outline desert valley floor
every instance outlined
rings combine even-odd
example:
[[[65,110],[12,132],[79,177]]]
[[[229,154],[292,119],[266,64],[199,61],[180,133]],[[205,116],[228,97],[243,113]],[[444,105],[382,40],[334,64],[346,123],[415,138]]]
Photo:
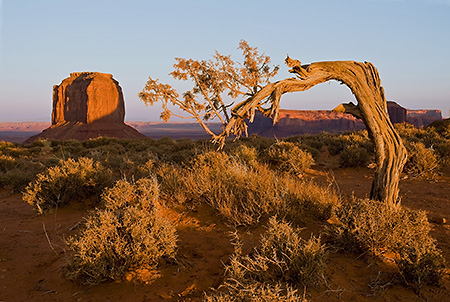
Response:
[[[178,262],[168,266],[158,273],[161,277],[155,278],[155,272],[140,271],[141,278],[148,282],[133,282],[133,276],[129,276],[130,281],[106,283],[95,286],[80,286],[65,279],[59,270],[68,257],[64,239],[75,232],[76,226],[89,211],[79,205],[59,209],[53,214],[38,216],[31,206],[24,202],[20,194],[13,194],[6,190],[0,190],[0,301],[200,301],[203,292],[219,286],[224,279],[224,266],[233,250],[228,233],[233,230],[206,205],[193,209],[181,208],[170,211],[169,217],[178,224],[179,245],[177,255]],[[310,288],[307,295],[308,301],[401,301],[432,301],[441,302],[450,301],[450,281],[447,274],[441,287],[424,287],[418,296],[413,290],[393,281],[396,268],[388,259],[375,259],[366,255],[352,255],[341,252],[329,253],[327,262],[326,283],[318,288]],[[450,226],[448,222],[450,215],[450,174],[448,170],[433,180],[402,178],[400,185],[401,202],[403,206],[426,211],[432,224],[432,234],[446,259],[450,260]],[[339,168],[336,159],[323,152],[315,166],[307,174],[317,182],[326,184],[330,180],[342,196],[366,197],[370,189],[373,171],[368,168]],[[314,221],[306,220],[303,232],[305,238],[322,232],[324,226]],[[247,240],[257,242],[263,230],[259,227],[237,230]]]

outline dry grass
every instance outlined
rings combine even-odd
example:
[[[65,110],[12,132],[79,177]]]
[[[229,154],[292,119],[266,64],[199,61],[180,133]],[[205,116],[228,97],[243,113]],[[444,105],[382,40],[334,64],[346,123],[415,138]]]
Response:
[[[69,248],[73,251],[73,255],[64,269],[66,277],[71,280],[85,284],[96,284],[110,280],[119,280],[132,270],[144,268],[151,270],[156,270],[163,260],[175,255],[177,238],[175,228],[164,217],[158,204],[158,188],[156,179],[141,179],[135,183],[131,183],[125,180],[118,181],[113,188],[107,190],[102,197],[105,208],[97,210],[86,219],[85,224],[79,235],[71,238],[67,241]]]
[[[253,225],[270,216],[276,214],[289,217],[296,221],[301,221],[302,217],[311,214],[317,218],[326,220],[330,217],[333,205],[337,203],[338,198],[332,191],[309,182],[302,181],[298,177],[285,173],[279,173],[271,169],[267,165],[254,163],[250,166],[237,159],[222,152],[209,151],[198,156],[190,169],[180,172],[172,167],[164,173],[158,173],[162,176],[164,185],[174,189],[168,192],[177,199],[183,199],[198,202],[206,202],[214,208],[234,226],[247,225]]]
[[[61,160],[58,166],[48,168],[45,172],[38,174],[35,180],[28,185],[23,194],[23,199],[30,204],[34,206],[39,214],[43,214],[47,210],[60,206],[62,206],[74,201],[80,201],[88,197],[93,196],[99,197],[104,188],[110,184],[111,179],[110,172],[104,168],[101,164],[88,158],[80,158],[77,160],[69,159],[65,161]]]
[[[392,252],[396,255],[394,260],[400,269],[400,273],[406,283],[418,289],[425,285],[438,285],[444,275],[445,261],[437,247],[435,241],[429,234],[431,227],[424,212],[404,208],[399,205],[392,205],[370,200],[361,200],[354,199],[343,201],[336,211],[337,222],[331,226],[330,233],[334,239],[334,245],[344,249],[359,252],[371,252],[374,256]]]
[[[270,147],[267,152],[268,161],[281,171],[287,172],[296,175],[301,175],[314,164],[314,160],[311,154],[301,149],[295,144],[291,142],[282,141],[278,141]]]
[[[300,237],[299,231],[289,223],[272,217],[269,221],[266,232],[261,236],[260,247],[253,249],[252,253],[244,255],[242,249],[242,243],[235,233],[233,240],[235,251],[230,259],[230,263],[226,268],[227,279],[224,285],[227,291],[211,294],[205,301],[228,301],[232,297],[239,297],[237,301],[305,301],[305,299],[297,295],[293,287],[307,287],[319,285],[323,280],[325,268],[325,248],[320,242],[320,238],[311,237],[308,241]]]

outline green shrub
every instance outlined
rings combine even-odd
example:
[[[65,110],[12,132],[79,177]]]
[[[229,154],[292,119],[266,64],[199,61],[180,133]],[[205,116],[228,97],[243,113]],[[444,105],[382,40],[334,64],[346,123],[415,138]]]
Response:
[[[43,214],[45,211],[58,206],[65,205],[73,201],[80,201],[91,196],[98,198],[105,187],[110,185],[111,177],[110,172],[104,168],[101,164],[88,158],[80,158],[77,160],[69,159],[65,161],[61,160],[58,166],[48,168],[45,172],[38,174],[36,179],[28,185],[23,194],[23,199],[31,205],[35,207],[39,214]]]
[[[430,127],[426,130],[430,129],[434,129],[438,134],[447,139],[450,139],[450,118],[449,118],[438,121],[435,121],[428,126]]]
[[[335,135],[331,135],[325,138],[325,143],[330,154],[330,155],[335,156],[342,152],[345,148],[351,144],[347,138],[345,136],[341,135],[339,136]]]
[[[295,144],[290,142],[278,141],[269,148],[267,152],[268,159],[270,163],[276,166],[279,170],[291,173],[297,175],[302,174],[314,164],[314,160],[311,154],[301,149]]]
[[[2,154],[0,157],[0,187],[7,187],[11,188],[15,192],[19,192],[23,190],[36,176],[40,172],[44,170],[44,165],[40,162],[28,157],[18,156],[20,157],[14,157],[7,155]]]
[[[370,159],[370,155],[366,149],[362,147],[353,145],[350,145],[345,148],[339,155],[339,163],[340,167],[366,167],[369,163]]]
[[[391,251],[396,254],[395,260],[405,281],[418,288],[426,284],[437,285],[444,275],[445,262],[440,252],[435,246],[435,242],[429,234],[431,228],[424,212],[407,209],[397,205],[391,205],[376,201],[351,199],[343,202],[336,210],[337,223],[331,226],[331,233],[335,241],[335,246],[350,250],[361,252],[368,251],[376,255]]]
[[[403,170],[405,172],[414,176],[433,176],[436,172],[439,166],[439,162],[434,150],[430,148],[426,148],[424,144],[419,142],[416,143],[412,142],[406,144],[408,154],[408,158]]]
[[[439,157],[439,165],[444,167],[446,166],[450,166],[450,140],[447,140],[437,143],[433,146],[435,154]]]
[[[114,187],[106,190],[102,197],[105,208],[97,210],[87,218],[82,230],[78,236],[72,237],[67,241],[69,248],[73,251],[73,255],[64,269],[65,275],[68,279],[85,284],[97,284],[101,282],[112,280],[120,280],[130,271],[143,268],[151,270],[157,269],[164,259],[174,257],[176,249],[176,229],[163,217],[160,207],[157,202],[158,196],[158,187],[156,179],[140,179],[135,183],[131,183],[125,180],[118,181]]]

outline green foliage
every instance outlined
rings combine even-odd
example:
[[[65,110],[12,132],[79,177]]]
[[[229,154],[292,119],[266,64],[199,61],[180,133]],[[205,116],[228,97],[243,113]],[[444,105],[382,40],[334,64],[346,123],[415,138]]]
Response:
[[[44,168],[44,165],[27,154],[26,150],[19,148],[12,144],[4,143],[0,147],[0,187],[10,187],[15,192],[20,192],[27,186],[29,182],[33,180],[37,173],[41,172]]]
[[[168,220],[164,218],[158,203],[158,186],[155,178],[143,178],[134,183],[123,180],[118,181],[112,188],[106,190],[102,197],[105,209],[98,209],[86,219],[85,224],[79,235],[68,239],[67,243],[73,254],[68,263],[64,268],[65,274],[68,279],[85,284],[96,284],[111,280],[120,280],[128,272],[134,269],[145,268],[151,270],[157,269],[163,260],[175,256],[177,236],[175,229]]]
[[[439,121],[435,121],[429,125],[429,129],[434,129],[438,134],[447,139],[450,139],[450,118],[449,118]]]
[[[365,148],[359,146],[351,145],[345,148],[339,155],[339,163],[340,167],[365,167],[369,164],[371,156]]]
[[[98,198],[104,188],[110,184],[111,180],[110,172],[104,168],[100,163],[96,162],[89,158],[82,158],[77,160],[69,159],[65,161],[61,160],[58,166],[48,168],[45,172],[38,174],[36,179],[27,186],[23,195],[24,200],[35,207],[39,214],[42,214],[49,209],[68,204],[73,201],[80,201],[91,196]]]
[[[291,173],[295,175],[300,175],[310,168],[313,163],[314,165],[314,160],[311,154],[301,149],[295,144],[291,142],[278,141],[270,147],[267,152],[267,156],[270,163],[276,166],[279,170]]]
[[[364,131],[346,133],[337,135],[329,134],[323,134],[325,143],[330,154],[333,156],[339,155],[340,153],[349,148],[361,148],[366,150],[368,154],[372,154],[374,148],[373,144],[369,138],[366,130],[362,130]]]
[[[387,252],[392,252],[398,255],[395,260],[405,281],[418,288],[426,284],[437,285],[443,276],[445,263],[440,251],[436,247],[435,242],[429,234],[431,228],[424,212],[407,209],[397,205],[392,205],[370,200],[359,200],[353,199],[342,202],[335,211],[337,222],[331,226],[330,232],[335,240],[335,246],[349,250],[363,252],[368,251],[374,254],[381,254]]]

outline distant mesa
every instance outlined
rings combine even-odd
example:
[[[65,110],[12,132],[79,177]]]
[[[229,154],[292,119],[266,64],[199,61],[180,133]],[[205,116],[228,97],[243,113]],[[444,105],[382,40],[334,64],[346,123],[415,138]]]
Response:
[[[84,140],[100,137],[100,136],[122,138],[144,138],[145,136],[133,128],[124,123],[125,108],[122,89],[117,81],[113,78],[112,74],[101,73],[97,72],[75,72],[61,82],[61,84],[53,86],[53,98],[52,125],[41,133],[31,137],[24,142],[30,143],[38,139],[46,139],[67,140],[71,139]]]
[[[363,122],[359,119],[349,114],[327,110],[286,110],[280,109],[278,121],[274,126],[272,119],[264,116],[258,110],[253,123],[248,124],[248,134],[255,134],[266,137],[274,137],[282,138],[296,135],[309,134],[315,134],[323,132],[338,133],[346,131],[352,131],[365,129]],[[417,127],[426,127],[432,122],[438,120],[442,120],[441,110],[408,110],[394,102],[388,100],[387,104],[388,112],[392,123],[401,123],[406,122],[412,124]]]

